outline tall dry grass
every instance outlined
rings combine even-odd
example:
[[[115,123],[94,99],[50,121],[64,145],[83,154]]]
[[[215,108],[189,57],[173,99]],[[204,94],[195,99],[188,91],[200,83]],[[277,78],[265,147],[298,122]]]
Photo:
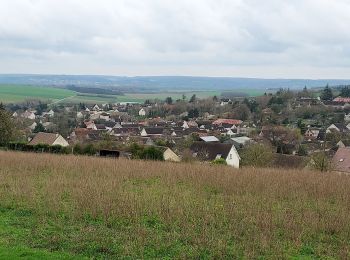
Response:
[[[350,176],[336,174],[275,169],[251,169],[235,170],[229,167],[217,166],[105,159],[92,157],[58,156],[46,154],[29,154],[10,152],[0,152],[0,203],[1,207],[25,208],[34,210],[37,215],[43,217],[63,218],[73,225],[77,223],[83,224],[78,231],[83,235],[69,238],[73,244],[88,238],[87,242],[106,243],[106,255],[145,256],[150,247],[158,257],[163,251],[172,252],[170,256],[181,258],[206,256],[216,258],[256,258],[260,256],[279,259],[307,254],[320,257],[349,258],[350,238]],[[88,225],[93,221],[99,221],[104,228],[104,234]],[[71,252],[80,252],[78,248],[73,246],[68,248]],[[110,249],[117,243],[123,246],[116,249]]]

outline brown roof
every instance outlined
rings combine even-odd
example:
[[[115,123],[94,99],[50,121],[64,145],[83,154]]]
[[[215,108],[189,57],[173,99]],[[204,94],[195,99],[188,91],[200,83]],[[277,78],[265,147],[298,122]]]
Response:
[[[151,128],[145,128],[146,133],[149,135],[162,135],[164,131],[164,128],[160,128],[154,127],[155,128],[149,127]]]
[[[190,150],[195,153],[204,153],[206,158],[201,158],[212,161],[210,160],[215,160],[218,154],[222,156],[220,157],[226,159],[233,145],[231,144],[213,143],[199,142],[195,142],[191,145]]]
[[[41,132],[37,134],[36,134],[34,138],[30,141],[29,145],[45,144],[49,145],[53,145],[53,144],[59,136],[59,134],[49,133],[45,133]]]
[[[335,155],[334,156],[332,161],[335,167],[335,170],[343,172],[350,172],[350,148],[346,148],[348,147],[344,148],[339,148]]]

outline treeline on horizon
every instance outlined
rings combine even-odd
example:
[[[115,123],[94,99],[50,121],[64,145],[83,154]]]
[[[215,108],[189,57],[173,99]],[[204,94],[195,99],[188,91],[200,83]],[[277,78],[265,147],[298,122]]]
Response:
[[[73,85],[69,85],[65,87],[68,89],[79,93],[93,94],[112,95],[124,95],[124,93],[119,90],[105,88],[101,87],[102,88],[92,87],[82,87]]]

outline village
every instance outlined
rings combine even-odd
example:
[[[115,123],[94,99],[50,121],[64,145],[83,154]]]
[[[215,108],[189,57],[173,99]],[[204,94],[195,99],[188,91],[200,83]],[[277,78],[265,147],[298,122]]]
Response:
[[[16,140],[11,142],[7,148],[14,150],[28,150],[28,146],[36,146],[40,145],[65,147],[65,153],[97,155],[117,158],[162,160],[176,162],[191,162],[195,161],[214,164],[224,164],[236,168],[244,166],[294,168],[300,169],[312,166],[322,171],[331,169],[342,172],[350,172],[350,100],[348,87],[334,88],[327,86],[318,95],[313,91],[306,88],[299,92],[281,89],[276,92],[248,98],[218,97],[199,99],[194,95],[188,98],[184,94],[181,100],[172,100],[171,96],[163,100],[146,100],[143,104],[130,102],[111,104],[99,104],[87,105],[82,103],[74,105],[56,104],[52,106],[40,101],[28,101],[22,104],[7,104],[5,107],[11,114],[16,126]],[[45,151],[42,147],[34,151]]]

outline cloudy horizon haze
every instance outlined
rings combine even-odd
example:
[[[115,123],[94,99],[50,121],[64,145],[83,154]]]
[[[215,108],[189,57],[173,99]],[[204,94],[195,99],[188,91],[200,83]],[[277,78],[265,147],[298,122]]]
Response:
[[[3,0],[0,10],[0,73],[69,74],[116,75],[124,76],[151,75],[180,75],[273,78],[350,79],[350,0],[289,0],[285,1],[271,0],[260,1],[256,0],[112,0]]]

